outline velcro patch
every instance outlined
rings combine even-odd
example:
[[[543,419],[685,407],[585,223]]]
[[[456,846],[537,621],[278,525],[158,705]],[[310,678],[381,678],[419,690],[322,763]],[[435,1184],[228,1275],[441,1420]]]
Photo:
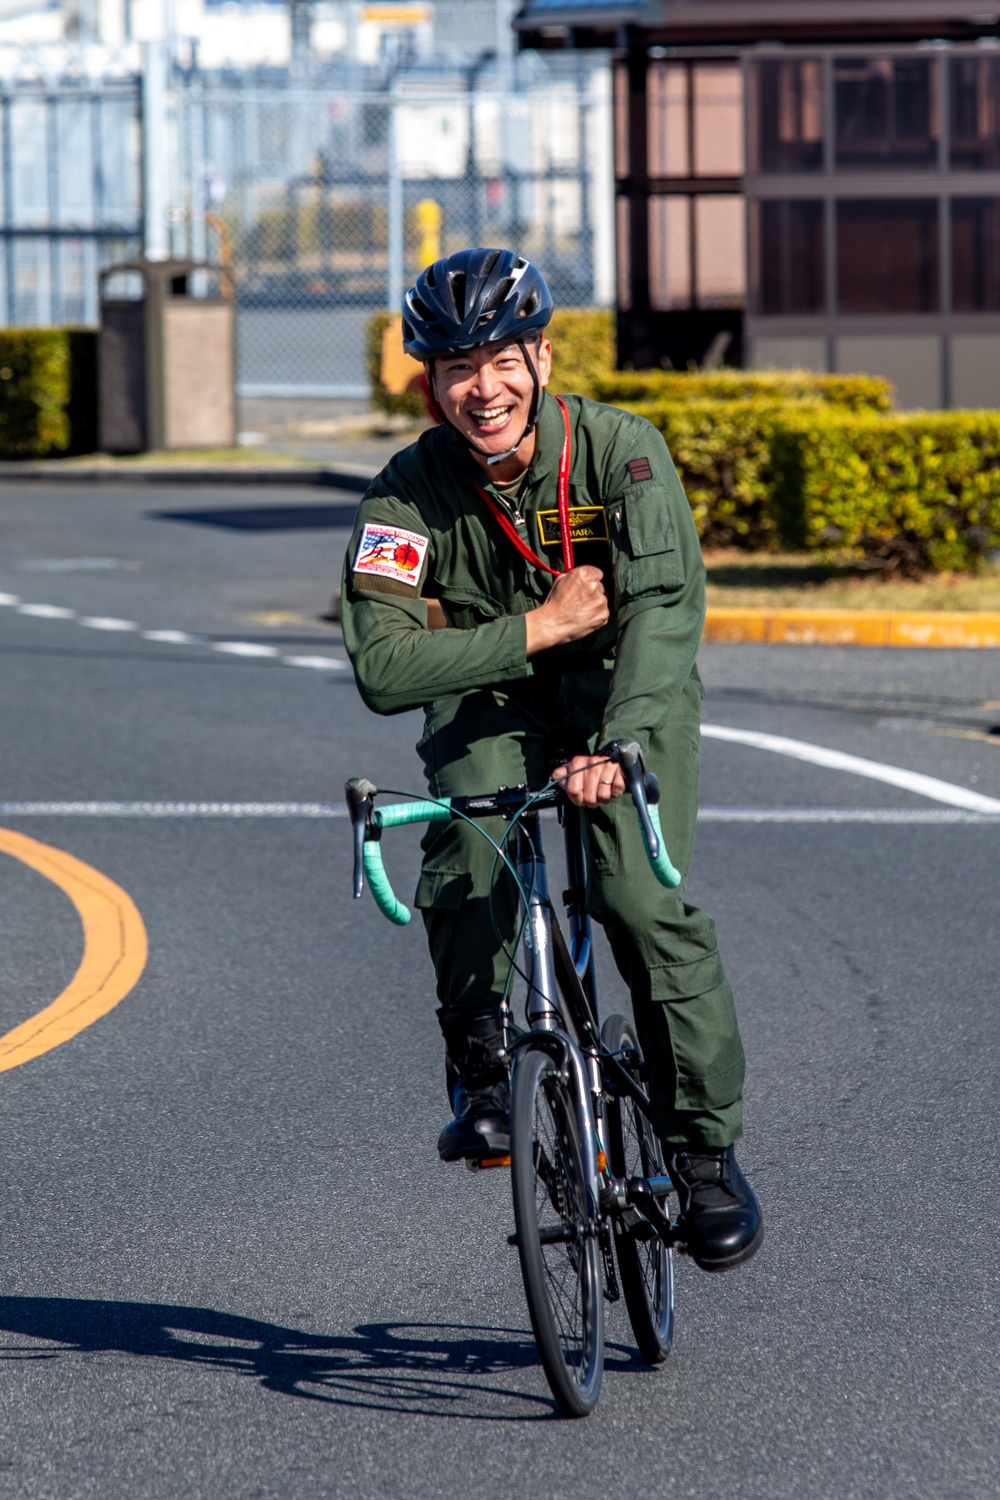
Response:
[[[590,541],[608,540],[607,516],[602,506],[582,506],[569,508],[571,540],[574,544]],[[537,516],[541,545],[547,547],[560,544],[562,539],[558,510],[539,511]]]
[[[401,528],[381,523],[365,523],[353,566],[355,578],[370,576],[392,580],[415,589],[418,585],[423,562],[429,543],[428,538]]]
[[[653,479],[653,473],[649,458],[641,457],[628,462],[626,466],[629,474],[633,482],[647,481]]]

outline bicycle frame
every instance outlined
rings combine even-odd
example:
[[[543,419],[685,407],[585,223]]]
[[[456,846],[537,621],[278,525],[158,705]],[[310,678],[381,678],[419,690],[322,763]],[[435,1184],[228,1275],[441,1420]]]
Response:
[[[551,1051],[572,1091],[586,1181],[590,1232],[598,1233],[605,1215],[634,1207],[669,1245],[675,1243],[676,1233],[659,1204],[673,1186],[669,1177],[646,1179],[640,1182],[601,1184],[607,1175],[606,1143],[603,1137],[603,1095],[609,1081],[617,1092],[626,1093],[648,1114],[649,1098],[613,1056],[601,1051],[590,920],[586,902],[586,856],[583,819],[579,808],[565,804],[560,807],[569,883],[564,899],[570,926],[570,943],[568,947],[549,898],[546,863],[537,815],[518,823],[515,863],[523,889],[529,892],[523,941],[527,987],[526,1018],[530,1029],[508,1048],[516,1063],[517,1049],[529,1045]],[[561,996],[569,1012],[568,1025],[558,1003]]]

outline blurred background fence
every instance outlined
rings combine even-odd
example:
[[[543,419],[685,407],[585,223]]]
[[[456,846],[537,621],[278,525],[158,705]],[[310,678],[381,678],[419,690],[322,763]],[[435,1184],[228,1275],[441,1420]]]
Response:
[[[405,285],[428,260],[470,243],[513,245],[542,265],[558,302],[567,306],[608,305],[613,298],[612,187],[609,73],[599,58],[528,54],[499,61],[491,54],[461,65],[376,68],[200,70],[194,58],[184,68],[147,44],[143,66],[108,68],[100,75],[40,55],[0,69],[0,324],[96,323],[99,268],[140,252],[222,262],[231,276],[237,303],[238,393],[245,396],[356,398],[365,397],[364,325],[373,310],[398,307]]]

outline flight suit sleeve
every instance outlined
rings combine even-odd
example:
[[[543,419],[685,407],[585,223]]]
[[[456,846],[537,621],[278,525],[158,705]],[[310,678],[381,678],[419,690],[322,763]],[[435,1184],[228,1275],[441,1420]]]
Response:
[[[693,516],[662,435],[641,418],[626,417],[609,451],[605,480],[614,498],[607,505],[619,630],[611,690],[605,714],[605,739],[636,739],[642,746],[667,721],[692,673],[703,629],[705,610],[705,570]]]
[[[524,616],[508,616],[467,629],[427,630],[427,606],[421,594],[433,567],[433,537],[412,508],[383,495],[362,503],[345,560],[341,598],[344,639],[362,699],[375,713],[392,714],[423,706],[440,697],[529,676]]]

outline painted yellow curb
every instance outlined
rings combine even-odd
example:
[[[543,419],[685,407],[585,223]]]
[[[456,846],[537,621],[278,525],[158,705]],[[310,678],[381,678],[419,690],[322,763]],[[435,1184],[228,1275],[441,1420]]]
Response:
[[[779,643],[809,645],[839,645],[911,647],[1000,647],[1000,612],[852,610],[844,609],[762,609],[712,606],[707,613],[703,640],[714,643]]]
[[[31,867],[60,887],[75,905],[83,926],[84,953],[74,978],[53,1002],[0,1038],[0,1072],[16,1067],[66,1042],[116,1006],[135,987],[147,962],[148,944],[142,917],[128,894],[103,874],[67,853],[10,830],[0,829],[0,851]]]

